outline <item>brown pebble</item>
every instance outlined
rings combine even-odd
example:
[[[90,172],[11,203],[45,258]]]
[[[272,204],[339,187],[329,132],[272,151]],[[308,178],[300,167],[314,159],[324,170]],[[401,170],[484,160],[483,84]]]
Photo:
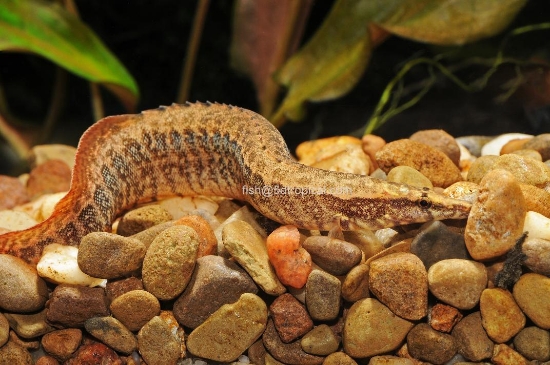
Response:
[[[141,328],[137,336],[140,354],[148,365],[169,365],[176,364],[181,358],[185,357],[186,351],[184,340],[184,333],[182,328],[178,324],[171,312],[162,311],[160,315],[154,317]]]
[[[0,347],[1,347],[7,342],[9,338],[10,326],[8,321],[4,314],[0,313]]]
[[[44,351],[60,361],[64,361],[71,357],[73,353],[77,350],[81,343],[82,339],[82,333],[81,329],[71,328],[53,331],[47,334],[42,337],[41,342]]]
[[[345,274],[361,261],[362,253],[358,247],[348,242],[326,236],[312,236],[305,239],[302,246],[305,250],[309,252],[314,263],[330,274],[338,276]]]
[[[527,327],[522,330],[515,336],[513,341],[514,347],[520,354],[530,360],[535,360],[543,362],[550,360],[550,332],[534,326],[530,327]]]
[[[144,290],[134,290],[121,295],[112,301],[110,305],[111,314],[131,331],[137,331],[152,318],[160,313],[160,304],[157,298],[150,293]]]
[[[325,324],[321,324],[310,331],[301,339],[300,344],[303,350],[308,353],[314,355],[325,356],[337,351],[339,344],[339,340],[329,326]]]
[[[522,150],[527,141],[528,141],[533,138],[519,138],[517,139],[513,139],[503,145],[500,151],[500,155],[506,154],[509,153],[513,153],[517,151]]]
[[[54,290],[46,306],[47,310],[47,319],[51,324],[67,327],[82,327],[86,320],[95,316],[105,316],[109,315],[105,293],[103,288],[93,288],[80,286],[62,285],[57,286]]]
[[[519,332],[525,326],[526,320],[525,316],[521,311],[510,292],[504,289],[498,288],[490,288],[484,290],[480,299],[480,308],[482,319],[482,323],[489,337],[497,343],[503,343],[509,340]]]
[[[130,354],[137,349],[137,340],[135,337],[120,321],[113,317],[108,316],[106,317],[96,317],[88,319],[85,323],[84,326],[87,332],[102,342],[115,350],[124,354]]]
[[[318,321],[329,321],[335,319],[338,315],[340,311],[341,299],[341,283],[339,279],[321,270],[313,269],[308,278],[306,284],[306,305],[311,318]]]
[[[369,286],[371,291],[380,301],[386,305],[396,314],[406,319],[413,320],[417,320],[423,318],[427,313],[428,286],[427,273],[423,264],[417,256],[410,253],[394,253],[371,262],[369,273]]]
[[[18,345],[11,341],[8,341],[4,346],[0,347],[0,365],[15,365],[13,364],[22,365],[32,365],[33,361],[31,355],[28,350],[23,347]]]
[[[375,170],[379,168],[375,155],[386,143],[384,139],[375,135],[370,134],[362,136],[362,148],[364,153],[368,155],[371,161],[371,169],[369,173],[371,173]]]
[[[42,356],[35,361],[35,365],[59,365],[60,363],[54,357],[48,356]]]
[[[420,323],[411,329],[407,336],[407,345],[409,352],[414,358],[436,364],[443,364],[450,360],[457,352],[457,345],[453,337],[450,335],[438,332],[433,329],[426,323]]]
[[[529,363],[523,356],[505,344],[497,344],[494,348],[493,355],[491,359],[491,363],[497,365],[528,365]]]
[[[130,236],[138,233],[156,225],[173,220],[172,215],[159,205],[147,205],[130,211],[121,218],[117,227],[117,234],[124,236]]]
[[[0,211],[3,210],[10,209],[14,207],[25,203],[29,201],[29,196],[27,195],[27,191],[25,187],[19,179],[17,178],[4,175],[0,175]]]
[[[430,309],[429,323],[432,328],[438,331],[447,333],[451,331],[456,324],[463,318],[462,314],[454,307],[445,304],[437,303]]]
[[[313,327],[313,322],[304,305],[302,304],[290,294],[286,293],[275,299],[269,308],[275,327],[281,339],[285,344],[293,341],[310,331]]]
[[[513,291],[514,298],[519,306],[526,315],[539,327],[547,330],[550,329],[550,278],[536,273],[526,273],[520,277],[514,286]]]
[[[76,365],[93,364],[97,364],[97,359],[101,359],[101,364],[116,365],[122,365],[122,362],[119,356],[111,349],[105,345],[101,343],[95,342],[82,345],[72,357],[63,364],[66,365]]]
[[[363,264],[354,267],[346,276],[342,284],[342,297],[347,301],[351,302],[355,302],[361,299],[370,297],[369,283],[368,278],[369,265]]]
[[[105,290],[108,303],[110,303],[117,297],[123,294],[133,290],[143,290],[143,285],[141,280],[135,277],[126,278],[112,281],[110,280],[107,282]]]
[[[343,352],[334,352],[326,357],[323,363],[323,365],[357,365],[357,362],[352,358],[350,356]]]
[[[532,149],[538,151],[541,155],[543,161],[550,160],[550,134],[546,133],[547,134],[542,134],[538,135],[531,139],[526,142],[523,146],[524,149]]]
[[[547,191],[528,184],[519,184],[525,203],[525,207],[526,211],[533,211],[541,214],[547,217],[550,217],[550,192]]]
[[[460,149],[455,139],[445,131],[441,129],[433,129],[431,130],[423,130],[416,132],[409,137],[409,139],[418,142],[423,143],[439,150],[447,155],[452,162],[457,166],[459,165],[460,155]]]
[[[490,339],[482,325],[481,313],[478,311],[470,314],[462,319],[455,327],[452,332],[452,335],[455,339],[458,346],[458,352],[467,359],[471,361],[481,361],[489,358],[492,356],[494,344]]]
[[[68,191],[70,187],[71,177],[71,169],[66,163],[60,160],[49,160],[31,170],[27,183],[27,194],[32,199],[36,198],[41,195]]]

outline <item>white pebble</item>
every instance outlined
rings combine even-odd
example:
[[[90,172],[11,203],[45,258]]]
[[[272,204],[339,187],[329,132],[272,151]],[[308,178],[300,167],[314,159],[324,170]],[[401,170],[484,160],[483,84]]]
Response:
[[[523,232],[528,232],[528,237],[533,238],[539,238],[547,240],[550,240],[550,219],[543,215],[529,210],[526,214],[524,222]]]
[[[31,227],[37,224],[37,221],[27,214],[23,212],[19,211],[9,210],[0,211],[0,228],[4,228],[13,231],[17,231],[26,229]]]
[[[77,262],[78,248],[71,246],[56,244],[51,244],[44,248],[42,256],[39,261],[36,268],[39,275],[47,280],[57,284],[70,284],[94,287],[99,286],[103,287],[107,284],[107,279],[101,279],[92,277],[82,272],[79,267]]]
[[[481,156],[491,155],[495,155],[499,156],[502,148],[505,144],[513,140],[518,139],[522,139],[531,138],[534,136],[532,135],[517,133],[509,133],[507,134],[503,134],[495,138],[489,142],[484,145],[481,150]]]
[[[173,219],[178,219],[184,216],[191,214],[196,211],[205,211],[213,215],[215,214],[218,208],[218,204],[212,200],[206,197],[196,196],[198,197],[175,197],[166,199],[157,203],[173,216]]]

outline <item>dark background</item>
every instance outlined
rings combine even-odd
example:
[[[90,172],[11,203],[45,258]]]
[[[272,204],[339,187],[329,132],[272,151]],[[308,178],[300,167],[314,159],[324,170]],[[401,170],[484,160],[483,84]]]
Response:
[[[159,0],[124,0],[100,1],[76,0],[82,20],[90,26],[135,77],[141,92],[138,111],[171,104],[177,94],[182,66],[197,1]],[[486,90],[476,93],[467,93],[446,79],[440,78],[435,87],[420,103],[391,120],[375,133],[389,140],[406,137],[420,129],[441,128],[456,136],[477,134],[492,135],[508,132],[544,133],[550,130],[550,110],[543,105],[533,105],[529,95],[519,92],[503,105],[493,100],[503,91],[502,86],[514,76],[512,67],[504,67],[495,74]],[[431,57],[437,50],[427,45],[393,37],[375,49],[367,71],[357,86],[345,97],[332,101],[308,105],[308,117],[301,123],[288,123],[281,130],[292,152],[299,142],[310,139],[353,132],[365,125],[384,88],[406,61],[419,56]],[[215,101],[257,110],[254,88],[247,77],[239,74],[229,67],[229,47],[231,36],[233,0],[211,1],[196,65],[191,92],[191,101]],[[47,113],[56,67],[47,60],[33,55],[1,52],[0,57],[0,80],[11,110],[20,118],[39,124]],[[91,110],[89,86],[85,80],[73,75],[69,75],[62,116],[57,129],[48,142],[75,145],[83,131],[94,122]],[[507,55],[516,57],[531,56],[536,53],[550,59],[550,31],[540,31],[512,40],[506,50]],[[531,0],[509,28],[550,21],[548,0]],[[331,7],[332,1],[316,1],[312,9],[304,37],[304,42],[313,34]],[[5,142],[0,139],[0,173],[20,173],[22,168],[14,165],[13,156]],[[126,113],[118,100],[107,91],[103,92],[106,115]],[[502,37],[498,36],[478,43],[477,48],[494,55]],[[427,75],[426,70],[418,66],[407,78],[407,85],[423,80]],[[487,68],[470,68],[459,75],[466,80],[473,80],[485,72]]]

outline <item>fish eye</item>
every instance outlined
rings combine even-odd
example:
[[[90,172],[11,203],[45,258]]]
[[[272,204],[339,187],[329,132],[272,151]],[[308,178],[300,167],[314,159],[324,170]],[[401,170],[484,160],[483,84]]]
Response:
[[[432,206],[432,202],[428,199],[424,197],[420,199],[418,203],[420,207],[424,209],[428,209]]]

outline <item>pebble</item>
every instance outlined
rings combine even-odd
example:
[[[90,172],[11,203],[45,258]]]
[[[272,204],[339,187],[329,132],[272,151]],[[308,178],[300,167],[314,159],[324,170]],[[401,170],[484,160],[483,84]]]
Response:
[[[276,329],[281,339],[285,344],[293,341],[307,333],[313,328],[313,322],[304,305],[302,304],[290,294],[286,293],[275,299],[269,308],[270,313]]]
[[[43,335],[54,330],[55,329],[46,322],[46,310],[41,311],[33,314],[27,314],[5,313],[5,317],[8,321],[12,330],[16,332],[17,335],[25,339],[32,339]]]
[[[471,256],[476,260],[489,260],[503,255],[513,248],[517,240],[522,234],[522,225],[517,223],[523,221],[526,213],[524,205],[524,200],[518,183],[510,173],[504,170],[498,169],[489,172],[482,180],[480,186],[480,191],[473,205],[468,218],[464,235],[466,246]]]
[[[357,144],[344,144],[342,145],[332,145],[325,148],[314,156],[315,162],[311,163],[310,166],[321,169],[361,175],[368,175],[371,170],[370,158],[365,154],[361,146]]]
[[[543,161],[550,160],[550,134],[546,133],[547,134],[542,134],[538,135],[531,139],[527,141],[523,147],[525,149],[531,149],[535,150],[540,153]]]
[[[467,174],[467,181],[475,184],[479,184],[485,175],[490,171],[494,169],[494,166],[499,157],[495,155],[488,155],[479,157],[471,164]]]
[[[529,365],[528,361],[520,354],[505,344],[495,344],[493,355],[491,359],[491,363],[497,365]]]
[[[1,347],[8,341],[9,337],[10,326],[8,321],[4,314],[0,313],[0,347]]]
[[[309,313],[312,319],[318,321],[329,321],[337,318],[340,311],[341,299],[341,284],[340,280],[332,275],[323,271],[315,269],[309,275],[306,285],[306,305]]]
[[[522,246],[522,252],[527,256],[523,263],[528,269],[535,273],[547,276],[550,276],[550,241],[545,239],[535,238],[528,236]]]
[[[518,133],[506,133],[508,134],[503,134],[495,138],[484,144],[481,150],[481,156],[490,155],[500,155],[500,152],[503,146],[510,141],[520,139],[532,138],[533,135]]]
[[[433,189],[433,185],[431,181],[425,176],[415,169],[411,167],[407,166],[396,166],[389,171],[387,175],[387,181],[392,182],[405,184],[422,188],[426,188]]]
[[[32,365],[33,361],[31,355],[28,350],[12,341],[8,341],[4,346],[0,347],[0,365],[15,365],[13,364],[22,365]]]
[[[512,152],[512,153],[523,157],[532,159],[543,162],[542,157],[539,152],[536,151],[531,149],[522,149]]]
[[[343,347],[345,352],[350,356],[356,358],[364,358],[389,352],[398,348],[413,326],[413,323],[397,316],[387,307],[375,299],[369,298],[358,300],[353,304],[349,310],[345,319],[343,333]]]
[[[427,313],[428,287],[427,272],[422,262],[416,255],[409,253],[394,253],[371,262],[369,273],[369,286],[372,293],[384,304],[389,307],[392,312],[408,320],[417,320],[423,318]]]
[[[329,326],[325,324],[321,324],[310,331],[301,339],[300,344],[304,351],[310,354],[322,356],[326,356],[338,350],[339,344],[339,340]]]
[[[418,256],[428,270],[434,264],[442,260],[449,259],[468,259],[469,257],[464,240],[464,236],[452,230],[440,221],[433,221],[422,225],[418,233],[411,243],[410,252]]]
[[[365,264],[361,264],[354,267],[347,275],[342,283],[342,296],[346,301],[350,302],[354,302],[361,299],[370,297],[370,291],[369,287],[368,274],[370,266]]]
[[[103,344],[98,342],[92,342],[81,345],[73,357],[72,357],[63,364],[66,365],[74,365],[95,364],[99,363],[97,359],[101,359],[101,364],[118,365],[122,365],[122,361],[115,351]]]
[[[244,292],[236,303],[225,304],[216,311],[203,323],[192,331],[187,339],[187,349],[194,355],[204,358],[221,362],[230,362],[235,360],[249,348],[262,334],[265,330],[268,318],[267,306],[262,299],[254,294]]]
[[[0,228],[6,229],[9,231],[14,231],[23,230],[31,227],[39,223],[25,212],[9,210],[5,210],[0,212]]]
[[[267,238],[266,245],[269,259],[274,268],[278,278],[285,285],[298,289],[304,286],[312,269],[312,262],[310,254],[300,245],[300,234],[298,230],[295,226],[286,225],[278,228],[271,233]]]
[[[72,328],[62,329],[51,332],[43,336],[41,340],[41,344],[45,352],[52,356],[59,361],[63,362],[71,357],[81,344],[82,340],[82,332],[80,329]]]
[[[173,217],[163,208],[157,204],[148,205],[134,209],[125,214],[120,220],[117,227],[117,234],[124,236],[130,236],[142,231],[153,226],[173,220]]]
[[[520,188],[525,201],[525,207],[527,211],[531,211],[536,212],[546,217],[550,217],[550,192],[547,191],[528,184],[520,184]]]
[[[71,168],[63,161],[53,159],[55,160],[48,160],[32,169],[27,180],[27,193],[30,198],[33,199],[41,195],[68,191],[70,187],[71,177]]]
[[[222,232],[222,238],[224,246],[235,260],[245,269],[254,281],[266,294],[278,296],[284,293],[286,289],[278,279],[269,261],[265,240],[250,224],[240,220],[236,220],[224,225]]]
[[[181,358],[185,357],[186,351],[184,340],[184,333],[182,328],[178,324],[172,313],[164,310],[159,316],[155,316],[142,327],[137,335],[139,350],[140,354],[148,365],[172,365],[177,363]]]
[[[430,146],[411,140],[403,139],[386,144],[380,151],[376,153],[376,159],[381,169],[387,173],[394,167],[403,165],[411,167],[415,169],[430,180],[434,186],[446,188],[456,182],[463,180],[459,169],[444,153]]]
[[[152,294],[144,290],[133,290],[119,296],[112,301],[109,306],[112,316],[117,319],[132,332],[137,331],[152,318],[160,313],[160,304],[158,299]]]
[[[375,156],[378,151],[386,144],[386,141],[382,138],[378,136],[369,134],[363,136],[361,141],[362,143],[362,148],[365,154],[369,156],[371,164],[371,168],[370,172],[372,175],[372,172],[379,168],[378,164],[377,164]]]
[[[448,187],[443,191],[443,195],[456,199],[464,200],[472,203],[474,202],[479,191],[479,185],[475,183],[468,181],[460,181]]]
[[[413,360],[396,356],[385,355],[383,356],[376,356],[371,358],[368,364],[369,365],[415,365],[415,361],[414,363]]]
[[[139,240],[106,232],[92,232],[83,237],[80,243],[77,258],[79,268],[85,273],[93,277],[110,279],[128,276],[140,268],[146,252],[145,245]]]
[[[53,357],[46,355],[44,356],[42,356],[36,360],[35,365],[59,365],[60,363]]]
[[[519,306],[526,315],[539,327],[547,330],[550,329],[550,278],[536,273],[527,273],[522,275],[513,288],[513,296]]]
[[[523,149],[523,147],[528,140],[532,139],[532,137],[527,138],[513,139],[512,139],[502,146],[499,155],[507,154],[508,153],[513,153],[524,150]]]
[[[302,247],[309,252],[314,263],[330,274],[339,276],[344,275],[361,261],[362,255],[362,251],[354,244],[338,239],[325,236],[310,236],[304,240]]]
[[[196,257],[200,257],[210,255],[216,255],[218,247],[218,242],[214,232],[207,220],[200,216],[196,215],[189,215],[180,218],[173,223],[176,225],[180,225],[187,226],[195,230],[198,235],[199,239],[198,253]]]
[[[0,308],[8,311],[20,313],[31,312],[39,310],[43,307],[48,297],[48,290],[45,281],[37,275],[36,269],[21,259],[7,254],[0,254],[0,285]]]
[[[319,365],[323,363],[324,357],[319,356],[306,353],[302,348],[299,341],[295,341],[287,344],[287,343],[282,342],[276,330],[272,320],[268,320],[266,328],[262,337],[263,343],[268,352],[277,360],[285,364],[315,365]]]
[[[434,330],[427,323],[420,323],[411,329],[407,336],[407,345],[409,353],[415,358],[426,361],[433,364],[443,364],[450,360],[457,352],[457,345],[454,339],[451,335],[442,333]]]
[[[175,298],[182,293],[190,281],[195,265],[198,253],[199,243],[199,236],[195,230],[187,226],[176,225],[165,230],[156,237],[147,250],[143,261],[142,274],[142,279],[145,289],[160,300],[170,300]]]
[[[67,164],[71,169],[73,169],[76,152],[76,147],[60,144],[48,144],[46,145],[37,145],[32,148],[29,155],[28,159],[30,164],[33,168],[44,163],[45,162],[51,160],[60,160]]]
[[[85,321],[90,318],[97,316],[105,316],[109,315],[104,289],[102,288],[93,288],[78,286],[66,285],[62,284],[57,286],[52,293],[46,305],[47,310],[46,315],[47,320],[54,326],[71,327],[82,327]]]
[[[460,154],[460,150],[458,144],[454,138],[442,129],[434,129],[430,130],[423,130],[416,132],[409,137],[410,140],[416,141],[430,146],[437,149],[446,154],[455,165],[459,166]]]
[[[528,232],[528,238],[539,238],[541,239],[550,240],[550,218],[544,216],[538,213],[532,211],[528,211],[525,216],[523,223],[522,232]]]
[[[326,357],[323,363],[323,365],[357,365],[357,362],[348,355],[343,352],[339,351],[341,352],[335,352],[331,354]],[[411,364],[403,364],[406,365],[413,365]]]
[[[495,138],[488,136],[478,136],[472,135],[474,136],[468,136],[460,137],[456,138],[456,142],[466,147],[470,151],[472,155],[477,156],[481,156],[481,150],[483,146]]]
[[[479,301],[481,294],[487,285],[488,279],[487,271],[484,265],[475,261],[460,259],[446,259],[438,262],[431,266],[428,272],[428,282],[430,292],[437,298],[443,302],[462,310],[469,310],[476,306]]]
[[[237,301],[243,293],[257,293],[258,289],[254,282],[246,272],[235,263],[218,256],[204,256],[196,260],[196,266],[191,279],[186,289],[175,302],[173,308],[174,315],[180,324],[190,328],[196,328],[202,323],[213,313],[223,305]]]
[[[480,299],[480,308],[482,319],[482,323],[489,337],[496,343],[503,343],[508,341],[520,331],[525,325],[526,319],[520,308],[516,303],[513,296],[509,291],[499,288],[490,288],[484,290]]]
[[[141,280],[135,277],[129,277],[131,278],[126,278],[118,280],[113,281],[109,281],[106,285],[105,290],[107,299],[110,304],[114,299],[123,294],[133,290],[143,290],[143,285]]]
[[[440,303],[436,303],[430,310],[429,317],[429,323],[432,328],[438,331],[447,333],[451,331],[456,324],[463,318],[462,314],[454,307]]]
[[[550,360],[550,333],[547,331],[534,326],[523,328],[515,337],[513,341],[514,347],[520,354],[530,360],[535,360],[543,362]]]
[[[137,340],[133,334],[117,319],[109,316],[105,317],[96,317],[88,319],[84,324],[84,327],[88,333],[115,350],[124,354],[130,354],[137,349]]]
[[[479,311],[470,314],[463,318],[453,329],[452,334],[458,346],[458,352],[467,359],[474,362],[482,361],[483,360],[492,357],[494,344],[488,336],[482,324],[481,314]]]
[[[29,202],[29,197],[25,187],[18,178],[8,176],[4,175],[0,175],[0,195],[3,199],[0,199],[0,211],[10,209],[17,206]]]
[[[172,197],[159,201],[158,205],[165,209],[176,221],[189,215],[196,216],[199,214],[207,214],[214,215],[217,211],[219,207],[218,202],[214,201],[212,198],[204,196],[184,196],[182,197]]]

